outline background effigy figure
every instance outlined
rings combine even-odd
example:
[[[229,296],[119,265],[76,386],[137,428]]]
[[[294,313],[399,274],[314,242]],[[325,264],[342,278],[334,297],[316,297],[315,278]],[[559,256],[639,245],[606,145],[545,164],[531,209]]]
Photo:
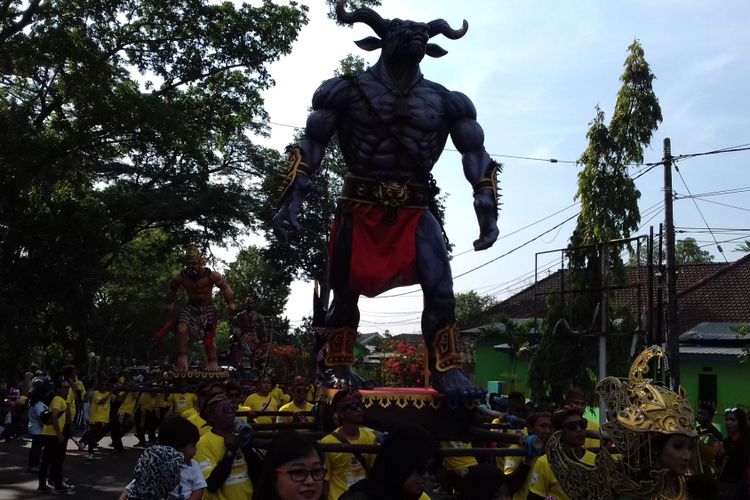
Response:
[[[232,321],[232,346],[231,359],[235,366],[239,366],[243,360],[251,361],[255,352],[266,342],[266,331],[264,318],[260,313],[255,310],[255,299],[249,296],[245,301],[245,309],[236,315]]]
[[[474,191],[474,206],[481,234],[474,244],[475,250],[487,249],[498,239],[496,177],[499,167],[483,149],[483,131],[476,120],[476,109],[466,96],[424,79],[418,65],[425,55],[440,57],[447,51],[427,41],[440,33],[454,40],[463,36],[469,27],[465,20],[462,29],[454,30],[442,19],[425,23],[395,19],[383,19],[372,9],[364,8],[349,12],[344,9],[345,0],[338,0],[336,7],[338,21],[350,24],[363,21],[379,35],[356,42],[364,50],[382,49],[381,57],[371,69],[354,78],[337,77],[324,82],[313,97],[313,113],[309,116],[304,137],[294,149],[282,192],[282,206],[273,223],[281,239],[300,227],[297,218],[303,200],[314,188],[311,179],[319,167],[327,145],[335,133],[348,168],[329,243],[329,277],[334,296],[326,321],[326,367],[330,367],[328,383],[334,385],[344,381],[356,387],[365,382],[351,371],[359,314],[357,303],[360,294],[372,297],[392,288],[419,283],[425,296],[421,330],[428,349],[433,388],[450,396],[472,398],[482,395],[461,373],[461,356],[457,349],[458,330],[455,324],[455,302],[448,254],[442,229],[434,213],[437,189],[430,173],[450,136],[462,156],[463,171]]]
[[[218,313],[212,302],[212,294],[214,286],[218,287],[226,302],[227,311],[232,315],[235,311],[232,290],[221,275],[205,266],[205,261],[196,248],[192,247],[187,250],[184,261],[185,269],[171,280],[167,297],[166,311],[170,315],[174,315],[174,304],[176,296],[180,289],[184,289],[188,297],[188,304],[181,312],[177,320],[178,344],[176,371],[188,371],[188,338],[203,342],[207,360],[206,369],[210,371],[218,370],[216,349],[214,338],[219,318]]]

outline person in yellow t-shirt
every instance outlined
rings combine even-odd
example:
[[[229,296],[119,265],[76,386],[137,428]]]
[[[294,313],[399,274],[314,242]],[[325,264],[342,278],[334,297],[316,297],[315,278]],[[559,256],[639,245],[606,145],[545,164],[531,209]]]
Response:
[[[259,381],[257,392],[250,395],[244,401],[243,406],[249,407],[253,411],[257,413],[261,413],[268,411],[278,411],[279,402],[270,394],[272,386],[271,378],[264,376]],[[259,416],[254,419],[254,423],[265,424],[273,423],[273,418],[269,416]]]
[[[514,484],[521,484],[513,495],[513,500],[526,500],[528,495],[528,488],[530,477],[530,473],[538,457],[506,456],[501,466],[500,462],[503,457],[498,457],[498,467],[501,467],[506,476],[513,476]],[[535,436],[545,445],[551,436],[553,431],[552,420],[552,414],[548,412],[543,411],[531,413],[526,420],[528,436]],[[522,445],[511,445],[510,448],[520,448]]]
[[[252,498],[253,488],[248,460],[259,470],[259,465],[251,459],[246,459],[245,453],[241,450],[239,437],[234,431],[234,424],[236,416],[236,404],[222,392],[208,398],[205,403],[203,414],[211,426],[211,431],[203,435],[198,442],[194,459],[198,464],[206,481],[207,485],[203,500],[242,500]]]
[[[116,452],[121,453],[124,449],[122,441],[122,437],[130,431],[134,423],[133,416],[135,412],[138,397],[138,393],[131,391],[120,391],[117,396],[120,402],[120,406],[117,410],[117,420],[112,422],[111,434],[112,444]]]
[[[446,485],[450,491],[455,493],[460,492],[463,488],[464,479],[468,473],[470,468],[479,464],[474,456],[447,456],[443,458],[442,467]],[[468,449],[472,448],[472,443],[456,441],[441,441],[439,447],[450,449]]]
[[[47,482],[49,470],[49,481],[53,483],[55,491],[64,492],[70,491],[71,487],[64,482],[62,467],[66,450],[66,438],[64,434],[64,428],[70,421],[70,414],[66,398],[71,387],[67,380],[62,379],[48,408],[51,415],[51,423],[47,424],[42,428],[42,456],[38,476],[39,482],[38,491],[45,492],[50,490]]]
[[[140,393],[138,401],[138,407],[135,418],[135,422],[136,434],[138,441],[135,446],[141,447],[146,445],[146,436],[148,433],[148,443],[156,443],[156,430],[154,410],[157,400],[156,393],[149,391],[144,391]]]
[[[87,461],[91,461],[95,459],[94,449],[99,441],[105,434],[105,428],[110,421],[110,408],[114,396],[108,389],[108,385],[103,383],[103,386],[97,386],[92,395],[89,422],[89,428],[82,438],[82,442],[86,443],[88,447],[88,454]]]
[[[375,433],[362,425],[364,416],[360,392],[343,389],[337,392],[332,399],[331,405],[335,412],[341,425],[335,431],[321,439],[320,443],[345,443],[374,445],[378,442]],[[370,454],[361,454],[357,455],[350,453],[325,453],[325,467],[327,471],[325,477],[324,489],[329,500],[336,500],[354,484],[359,481],[366,478],[375,461],[375,456]]]
[[[276,399],[280,406],[286,404],[290,402],[292,398],[282,387],[279,383],[270,391],[271,396]]]
[[[583,415],[586,411],[586,399],[584,391],[577,387],[575,387],[568,392],[565,404],[579,410]],[[587,449],[599,449],[601,446],[601,442],[599,438],[587,437],[583,447]],[[599,423],[592,420],[588,420],[588,425],[587,430],[596,432],[600,432],[600,428]]]
[[[307,393],[307,382],[302,376],[296,376],[293,381],[291,390],[292,394],[292,401],[282,406],[278,411],[295,412],[312,412],[314,405],[306,401]],[[275,419],[277,423],[291,423],[295,422],[312,423],[315,418],[311,415],[295,415],[293,416],[279,416]]]
[[[555,411],[553,415],[553,424],[556,430],[562,433],[560,440],[566,453],[587,465],[594,466],[596,455],[586,450],[584,444],[586,437],[585,432],[587,423],[578,408],[566,405]],[[568,496],[561,486],[545,454],[536,460],[532,469],[528,485],[529,489],[528,500],[534,500],[552,497],[558,500],[569,500]]]
[[[173,410],[177,415],[185,417],[185,412],[190,409],[197,409],[198,405],[198,398],[196,394],[185,392],[177,392],[169,394],[168,401],[170,403]]]

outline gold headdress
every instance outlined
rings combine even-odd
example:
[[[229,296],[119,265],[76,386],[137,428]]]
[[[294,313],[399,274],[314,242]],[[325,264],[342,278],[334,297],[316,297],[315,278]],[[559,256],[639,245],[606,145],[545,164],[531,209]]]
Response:
[[[193,246],[189,246],[186,250],[184,258],[184,263],[187,264],[195,262],[201,264],[199,265],[204,265],[206,262],[197,247]]]
[[[653,385],[651,379],[645,379],[642,375],[648,371],[648,364],[654,357],[665,358],[663,350],[657,346],[652,346],[641,353],[632,364],[629,374],[627,389],[627,395],[630,405],[620,410],[617,415],[617,419],[626,429],[636,432],[654,432],[668,434],[682,434],[692,437],[698,436],[694,424],[693,412],[689,402],[682,394],[678,394],[664,387]]]
[[[637,357],[631,367],[628,379],[608,377],[597,383],[596,391],[602,398],[605,404],[607,422],[601,426],[602,433],[608,436],[613,444],[612,448],[603,448],[596,457],[595,467],[591,468],[569,457],[561,445],[559,432],[555,433],[548,443],[548,460],[561,486],[571,498],[582,500],[610,500],[615,494],[647,498],[656,497],[663,489],[667,469],[656,469],[652,444],[653,434],[683,434],[691,437],[697,435],[693,425],[694,417],[689,403],[683,395],[654,384],[643,376],[647,371],[649,361],[655,358],[666,359],[663,350],[656,345],[648,348]]]

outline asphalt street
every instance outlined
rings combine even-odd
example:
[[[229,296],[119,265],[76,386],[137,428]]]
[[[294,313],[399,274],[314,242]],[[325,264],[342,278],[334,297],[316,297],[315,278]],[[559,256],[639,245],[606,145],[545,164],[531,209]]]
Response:
[[[126,484],[130,481],[134,467],[142,449],[131,447],[137,441],[131,434],[123,439],[126,448],[122,454],[116,454],[110,446],[110,437],[103,438],[96,453],[101,458],[92,462],[86,462],[87,453],[81,451],[70,441],[63,468],[64,475],[75,488],[70,494],[56,496],[60,497],[87,500],[117,499]],[[0,443],[0,499],[29,499],[52,498],[54,495],[37,492],[38,480],[36,475],[25,471],[31,442],[25,439],[8,443]]]

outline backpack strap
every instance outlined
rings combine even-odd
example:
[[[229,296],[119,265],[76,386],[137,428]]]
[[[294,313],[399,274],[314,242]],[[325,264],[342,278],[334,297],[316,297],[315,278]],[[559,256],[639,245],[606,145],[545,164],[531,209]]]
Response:
[[[370,477],[372,472],[371,468],[361,453],[357,452],[351,452],[354,456],[360,463],[364,469],[366,473],[367,477]],[[343,444],[353,444],[344,437],[341,433],[335,431],[330,434],[337,439]]]

